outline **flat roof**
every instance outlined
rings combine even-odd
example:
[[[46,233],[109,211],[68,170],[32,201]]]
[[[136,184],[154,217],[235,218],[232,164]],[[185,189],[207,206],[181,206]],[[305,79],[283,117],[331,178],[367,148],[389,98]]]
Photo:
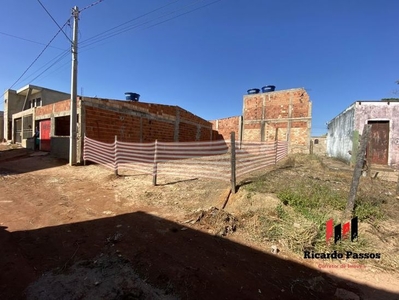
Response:
[[[53,91],[59,93],[66,94],[70,94],[68,93],[67,93],[42,87],[28,84],[28,85],[25,86],[21,88],[16,91],[17,94],[26,96],[30,88],[33,95],[34,92],[35,93],[39,92],[43,90]]]

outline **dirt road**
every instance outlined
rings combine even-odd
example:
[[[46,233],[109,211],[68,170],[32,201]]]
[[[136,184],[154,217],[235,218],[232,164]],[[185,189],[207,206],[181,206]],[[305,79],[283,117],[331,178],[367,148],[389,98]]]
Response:
[[[131,174],[115,178],[110,171],[96,165],[72,167],[46,156],[38,156],[0,163],[0,242],[2,254],[0,258],[0,299],[34,299],[40,294],[40,299],[63,298],[94,299],[93,295],[110,299],[149,299],[173,297],[184,299],[336,299],[356,295],[363,299],[399,299],[398,294],[381,289],[375,288],[336,276],[328,276],[318,270],[265,251],[262,246],[245,241],[238,231],[225,237],[215,235],[211,229],[184,222],[195,214],[195,209],[204,209],[217,205],[228,187],[223,183],[200,180],[169,179],[157,187],[153,187],[148,176]],[[41,276],[48,271],[53,271],[52,275]],[[121,192],[120,185],[122,181],[125,193]]]

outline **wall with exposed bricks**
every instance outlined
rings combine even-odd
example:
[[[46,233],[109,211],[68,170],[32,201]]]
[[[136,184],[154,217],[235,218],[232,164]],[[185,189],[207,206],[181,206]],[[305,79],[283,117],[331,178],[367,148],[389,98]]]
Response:
[[[277,135],[277,140],[289,140],[289,152],[304,152],[309,150],[311,123],[311,103],[308,95],[305,89],[293,89],[250,95],[245,95],[243,101],[243,139],[251,141],[265,141],[274,140]]]
[[[232,117],[215,120],[209,121],[212,123],[212,127],[214,131],[213,136],[213,140],[230,140],[231,136],[231,132],[235,132],[235,139],[239,138],[241,122],[241,120],[240,122],[241,116],[236,116]]]
[[[309,151],[311,124],[311,103],[308,95],[305,89],[300,88],[266,93],[247,95],[243,97],[242,125],[239,124],[240,117],[235,117],[222,119],[211,121],[214,129],[219,132],[218,139],[227,139],[227,135],[232,131],[236,131],[242,141],[269,141],[277,139],[289,141],[289,150],[292,153]]]
[[[61,116],[69,115],[70,113],[70,100],[66,100],[62,101],[47,105],[35,108],[35,112],[36,118],[37,120],[44,119],[50,119],[54,117]],[[80,107],[80,103],[78,100],[77,105],[79,109]]]
[[[77,101],[77,111],[79,116],[78,133],[77,132],[78,144],[77,155],[82,159],[83,135],[103,142],[112,143],[116,135],[119,141],[143,143],[156,140],[166,142],[211,141],[213,132],[211,123],[177,106],[173,106],[139,102],[131,102],[119,100],[102,99],[94,98],[84,98]],[[52,135],[54,135],[55,117],[70,115],[70,100],[67,100],[36,108],[36,120],[52,119]]]
[[[196,141],[207,141],[211,140],[212,132],[212,124],[205,120],[177,106],[172,106],[138,102],[132,102],[113,100],[107,100],[88,98],[83,99],[84,106],[85,132],[86,136],[104,142],[113,142],[116,134],[119,141],[134,142],[152,142],[155,140],[166,142],[181,141],[179,142]]]

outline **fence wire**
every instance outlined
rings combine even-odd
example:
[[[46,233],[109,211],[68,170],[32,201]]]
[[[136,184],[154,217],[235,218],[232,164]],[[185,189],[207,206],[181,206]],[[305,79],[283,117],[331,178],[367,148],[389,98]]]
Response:
[[[231,141],[191,142],[169,142],[133,143],[121,142],[116,139],[114,143],[104,143],[85,137],[84,142],[84,160],[100,164],[115,171],[122,170],[131,170],[154,176],[166,175],[214,179],[229,182],[232,178],[231,170],[232,166],[231,151]],[[237,142],[235,149],[236,179],[242,177],[247,174],[275,164],[288,154],[288,142],[280,141],[278,142],[264,142],[260,143],[248,142]]]

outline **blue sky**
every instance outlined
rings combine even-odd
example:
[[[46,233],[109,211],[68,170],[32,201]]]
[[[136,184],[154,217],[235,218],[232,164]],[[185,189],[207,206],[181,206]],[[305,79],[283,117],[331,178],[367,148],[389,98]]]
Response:
[[[378,100],[389,97],[399,97],[392,92],[399,87],[394,82],[399,79],[399,54],[398,23],[399,1],[389,0],[299,0],[222,0],[201,8],[215,0],[159,0],[145,1],[123,0],[105,0],[81,13],[79,25],[79,57],[78,94],[105,98],[124,99],[124,92],[136,92],[142,95],[140,101],[178,105],[206,119],[222,118],[241,114],[243,96],[249,88],[260,88],[265,85],[274,84],[277,90],[302,87],[307,89],[313,103],[312,135],[325,134],[326,123],[356,100]],[[3,0],[2,25],[0,29],[0,88],[5,91],[16,81],[59,29],[36,0]],[[70,48],[68,39],[61,33],[31,68],[12,89],[18,89],[27,84],[33,84],[67,92],[70,92],[70,54],[61,55]],[[40,0],[60,25],[64,24],[71,15],[71,8],[76,5],[82,9],[96,0],[66,0],[60,1]],[[131,20],[117,29],[131,28],[125,32],[92,44],[97,39],[85,40]],[[66,35],[71,36],[71,27],[65,26]],[[185,12],[189,13],[170,20],[165,20]],[[152,14],[143,15],[166,5]],[[0,109],[4,109],[2,97]],[[22,40],[9,35],[33,41]],[[42,74],[54,62],[53,66]]]

